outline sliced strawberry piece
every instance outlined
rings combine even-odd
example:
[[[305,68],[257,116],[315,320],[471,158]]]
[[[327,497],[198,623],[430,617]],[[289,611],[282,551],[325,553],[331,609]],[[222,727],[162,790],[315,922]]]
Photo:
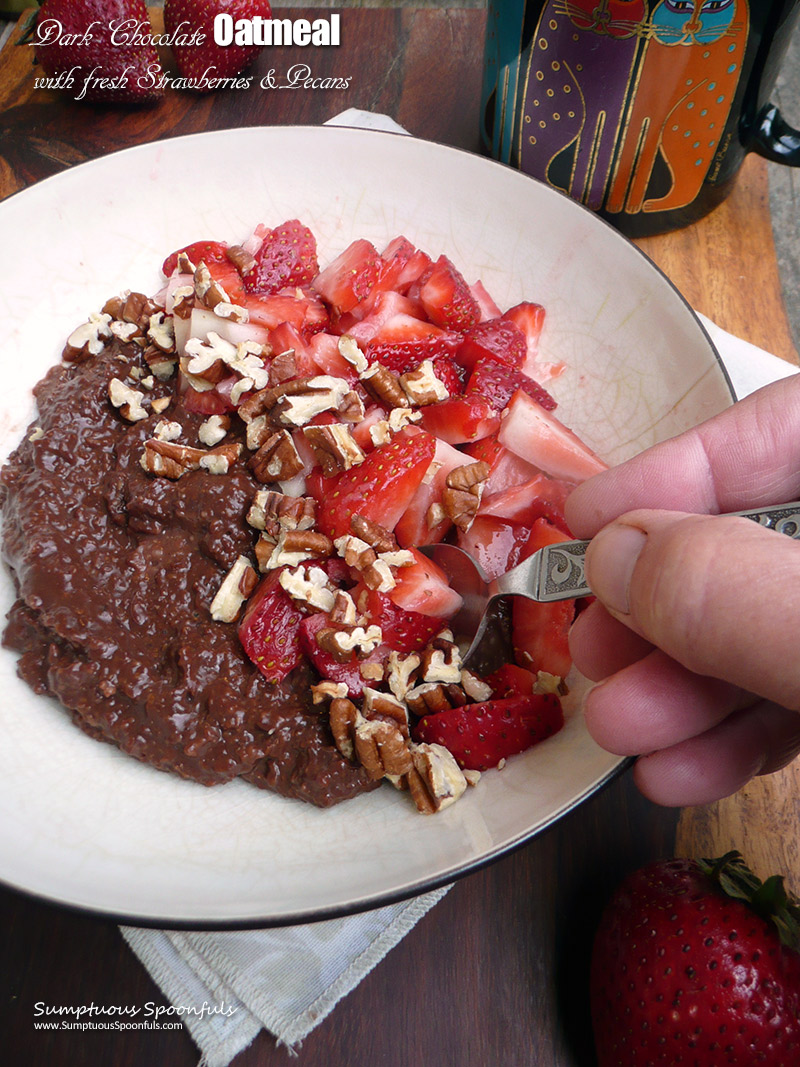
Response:
[[[286,322],[292,325],[300,332],[304,329],[309,308],[308,301],[295,295],[271,294],[267,295],[245,294],[244,305],[248,309],[250,323],[263,326],[271,330]]]
[[[448,749],[462,768],[483,771],[497,766],[500,761],[525,750],[558,732],[563,725],[563,713],[559,699],[552,694],[523,696],[466,705],[426,716],[419,721],[413,731],[414,738],[417,742],[442,745]]]
[[[536,468],[502,446],[496,436],[492,435],[464,447],[463,451],[474,460],[486,462],[490,468],[490,474],[484,489],[484,496],[489,496],[531,480],[540,472]]]
[[[524,334],[512,321],[502,318],[497,318],[480,322],[467,331],[458,352],[458,359],[467,369],[472,369],[479,361],[490,360],[511,368],[519,368],[526,359],[526,340]]]
[[[553,397],[535,381],[514,368],[502,365],[489,358],[478,360],[468,380],[466,392],[484,397],[496,412],[501,413],[506,407],[510,399],[517,390],[521,389],[548,410],[554,410],[557,405]]]
[[[384,644],[396,651],[405,654],[422,649],[448,625],[446,619],[403,609],[393,602],[389,595],[363,588],[359,595],[358,588],[353,593],[356,603],[363,608],[369,619],[382,627]]]
[[[356,340],[360,347],[365,348],[396,316],[405,316],[414,321],[419,321],[417,314],[418,308],[404,296],[394,291],[373,291],[374,299],[370,298],[355,307],[351,312],[339,316],[336,325],[336,333],[348,333]],[[368,313],[362,313],[368,304]],[[438,328],[429,327],[439,333]]]
[[[607,465],[575,434],[522,390],[518,390],[510,401],[498,432],[498,441],[517,455],[553,477],[578,484],[597,473],[607,469]]]
[[[448,258],[442,255],[422,278],[419,293],[420,302],[430,320],[440,327],[463,332],[476,324],[480,317],[480,309],[463,277]]]
[[[491,516],[511,522],[517,523],[529,528],[540,518],[545,518],[570,537],[564,514],[564,503],[574,486],[538,473],[534,478],[522,484],[510,488],[502,492],[488,495],[484,492],[478,511],[479,515]]]
[[[482,322],[501,317],[501,310],[484,286],[481,281],[477,281],[470,286],[470,291],[478,306],[480,317],[479,321]]]
[[[169,278],[176,271],[178,256],[184,252],[195,268],[201,260],[208,264],[215,263],[223,263],[232,266],[227,253],[228,245],[223,242],[208,240],[192,243],[174,251],[165,259],[161,269],[165,277]]]
[[[514,664],[505,664],[484,679],[491,688],[493,699],[505,699],[513,697],[532,695],[538,678],[534,673]]]
[[[454,351],[460,342],[460,335],[452,331],[445,330],[433,323],[420,318],[406,311],[400,311],[394,315],[388,317],[370,339],[373,343],[390,344],[411,344],[428,341],[434,338],[444,338],[451,343],[448,348]],[[396,294],[390,294],[393,300],[407,300],[402,297],[398,298]]]
[[[351,433],[355,441],[364,452],[369,452],[376,446],[372,438],[371,433],[372,428],[387,418],[387,411],[382,407],[376,404],[366,405],[365,416],[361,421],[351,426]]]
[[[482,397],[474,395],[457,396],[422,408],[422,417],[420,425],[435,436],[451,444],[459,444],[473,442],[498,432],[500,424],[500,417]]]
[[[540,337],[543,329],[546,316],[545,308],[537,303],[523,302],[505,311],[502,317],[511,322],[519,329],[525,338],[526,350],[526,361],[535,361],[538,354]]]
[[[319,631],[333,625],[328,613],[318,613],[302,618],[299,627],[299,644],[302,652],[312,664],[321,678],[346,684],[350,698],[355,698],[361,696],[366,683],[361,672],[361,664],[384,664],[392,650],[384,643],[361,659],[354,652],[346,662],[341,662],[322,649],[317,642],[317,635]]]
[[[440,568],[413,548],[409,548],[417,561],[412,565],[399,568],[395,575],[397,584],[388,594],[389,598],[399,607],[406,611],[434,617],[438,620],[450,618],[458,611],[462,604],[462,598],[450,585],[446,576]]]
[[[390,288],[405,294],[413,283],[418,281],[425,271],[429,269],[432,261],[426,253],[418,249],[404,237],[400,236],[394,239],[384,250],[381,256],[383,263],[380,282],[382,288]]]
[[[497,578],[515,565],[528,539],[529,531],[523,527],[494,517],[477,516],[466,532],[459,532],[458,545],[466,551],[476,560],[490,580]]]
[[[358,382],[358,374],[354,366],[341,355],[338,347],[339,337],[333,334],[324,331],[314,335],[311,339],[308,346],[310,357],[319,373],[345,379],[355,386]]]
[[[423,480],[405,512],[395,527],[395,535],[401,547],[408,547],[438,543],[443,539],[453,524],[446,519],[431,526],[428,521],[429,512],[432,505],[441,502],[446,480],[451,471],[472,461],[470,457],[438,438],[432,464],[433,474],[428,476]]]
[[[339,313],[348,312],[367,297],[380,277],[381,260],[377,251],[371,243],[364,239],[358,239],[353,242],[322,271],[315,278],[312,283],[314,289]]]
[[[415,340],[390,342],[375,340],[368,344],[365,351],[366,358],[371,362],[378,362],[397,375],[414,369],[425,360],[435,361],[443,356],[451,360],[460,340],[457,335],[438,332]]]
[[[575,616],[575,600],[569,600],[541,603],[519,597],[512,599],[512,641],[516,663],[533,671],[544,671],[563,678],[568,674],[572,663],[568,643],[568,634]],[[567,540],[569,536],[541,518],[533,524],[528,541],[521,554],[520,560],[526,558],[542,547]]]
[[[317,528],[334,539],[351,533],[350,521],[353,514],[359,514],[392,530],[415,494],[434,456],[435,442],[431,435],[423,432],[412,434],[400,432],[389,443],[373,449],[361,464],[332,478],[323,478],[316,469],[308,479],[308,490],[317,501]]]
[[[279,682],[301,663],[302,656],[299,637],[303,615],[279,584],[280,570],[276,570],[264,577],[250,598],[238,630],[239,637],[247,655],[268,681]]]
[[[245,288],[251,292],[273,294],[288,286],[303,286],[311,283],[319,271],[316,240],[312,232],[296,218],[288,221],[269,231],[255,255],[255,265],[244,277]]]

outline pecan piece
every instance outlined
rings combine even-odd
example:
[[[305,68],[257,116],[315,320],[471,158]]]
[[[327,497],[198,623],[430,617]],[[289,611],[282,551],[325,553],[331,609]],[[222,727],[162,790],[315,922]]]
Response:
[[[398,377],[382,365],[378,363],[373,363],[364,371],[360,375],[360,380],[368,391],[378,402],[383,403],[392,408],[406,408],[410,407],[408,398],[401,385]]]
[[[312,566],[307,568],[301,566],[293,571],[287,567],[282,570],[279,576],[279,583],[293,601],[306,604],[323,612],[331,612],[334,606],[337,591],[332,586],[327,574],[321,568]]]
[[[324,476],[329,477],[350,469],[364,461],[365,455],[353,437],[349,427],[343,423],[318,426],[307,426],[303,428],[303,433],[323,471]]]
[[[371,779],[376,780],[388,775],[397,776],[407,774],[414,766],[407,741],[399,727],[394,723],[378,719],[370,721],[363,719],[355,725],[354,740],[356,757]]]
[[[407,741],[410,735],[407,709],[403,703],[386,693],[370,687],[364,687],[363,693],[364,699],[362,713],[368,721],[382,720],[394,724],[401,732]]]
[[[274,544],[263,533],[255,549],[261,570],[297,566],[309,559],[325,557],[331,554],[333,550],[332,542],[323,534],[308,530],[303,531],[282,529],[277,540]]]
[[[408,398],[414,406],[423,406],[435,403],[449,398],[449,391],[443,382],[436,376],[432,361],[426,359],[414,370],[401,375],[399,381],[401,387]]]
[[[477,513],[484,485],[490,474],[489,465],[482,460],[457,467],[448,474],[442,496],[442,506],[445,514],[459,530],[465,531],[470,527]]]
[[[111,404],[118,409],[123,418],[131,422],[140,421],[146,419],[148,415],[142,404],[144,397],[142,393],[126,385],[119,378],[111,378],[108,387],[108,393]]]
[[[435,813],[455,803],[463,794],[467,786],[467,780],[449,750],[438,744],[421,744],[411,746],[413,772],[408,774],[408,788],[419,811],[425,814]]]
[[[442,683],[426,682],[415,686],[405,694],[405,701],[410,710],[416,715],[421,717],[427,714],[446,710],[466,704],[467,700],[463,690],[457,685],[453,683]]]
[[[304,466],[290,433],[286,430],[281,430],[268,437],[250,460],[248,465],[252,470],[257,480],[264,483],[288,480],[303,470]]]
[[[256,573],[245,556],[239,556],[226,576],[212,602],[210,609],[212,617],[215,621],[230,622],[235,621],[243,604],[253,591],[258,581]]]
[[[62,359],[66,362],[80,363],[104,351],[106,341],[110,339],[112,335],[110,330],[111,316],[106,313],[93,313],[86,322],[72,331],[68,338],[62,353]]]
[[[251,271],[256,265],[256,259],[252,254],[239,245],[234,245],[226,247],[226,256],[243,276]]]
[[[356,724],[360,716],[356,705],[345,697],[337,696],[332,699],[329,711],[329,722],[335,745],[340,753],[347,759],[355,761],[355,732]]]
[[[271,490],[258,490],[247,516],[247,522],[256,529],[264,530],[277,540],[281,529],[308,530],[315,526],[316,503],[312,497],[293,497]]]
[[[350,526],[354,535],[371,547],[378,553],[397,551],[399,547],[393,533],[381,525],[359,514],[351,514]]]

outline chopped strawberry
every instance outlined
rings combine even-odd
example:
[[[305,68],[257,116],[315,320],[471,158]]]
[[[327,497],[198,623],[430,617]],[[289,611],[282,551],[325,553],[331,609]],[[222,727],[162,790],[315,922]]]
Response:
[[[432,465],[433,474],[424,479],[395,528],[395,535],[401,547],[408,547],[438,543],[443,539],[453,524],[446,518],[430,526],[428,519],[431,506],[441,502],[447,476],[457,467],[471,463],[470,457],[442,440],[437,438]]]
[[[554,410],[557,405],[553,397],[535,381],[514,368],[502,365],[490,358],[482,358],[476,363],[467,383],[466,393],[483,396],[497,413],[501,413],[506,407],[510,399],[517,390],[521,389],[548,410]],[[461,363],[461,351],[458,358]]]
[[[378,362],[396,374],[402,374],[415,368],[426,359],[435,361],[443,356],[450,361],[459,339],[454,335],[438,333],[429,335],[418,340],[393,342],[372,341],[365,349],[366,358],[371,362]]]
[[[363,452],[371,451],[375,446],[371,433],[372,428],[387,418],[387,411],[377,403],[366,406],[364,418],[359,422],[350,427],[352,436]]]
[[[388,443],[372,450],[361,464],[331,478],[323,478],[317,470],[308,479],[308,490],[317,501],[317,528],[335,539],[351,532],[350,522],[352,514],[359,514],[392,530],[415,494],[434,456],[435,442],[430,434],[419,432],[412,435],[402,431]]]
[[[453,445],[476,441],[497,432],[500,425],[500,417],[482,397],[476,395],[468,396],[464,395],[451,398],[422,408],[422,419],[420,424],[428,431],[443,440]]]
[[[479,361],[490,360],[511,368],[519,368],[526,359],[526,339],[522,332],[512,321],[502,318],[496,319],[480,322],[467,331],[458,352],[458,359],[467,369],[472,369]]]
[[[439,619],[453,617],[462,605],[462,598],[450,585],[446,576],[440,568],[413,548],[409,548],[417,561],[412,565],[399,568],[395,575],[397,584],[387,595],[398,606],[408,612],[414,612]]]
[[[333,626],[330,617],[327,613],[317,613],[301,619],[299,627],[299,644],[303,654],[307,657],[322,678],[345,683],[350,697],[355,698],[361,696],[366,683],[361,672],[361,664],[384,664],[391,651],[386,644],[380,645],[366,656],[359,658],[354,652],[345,662],[341,662],[318,645],[317,636],[320,630]]]
[[[573,486],[542,474],[537,474],[533,479],[499,493],[487,494],[485,490],[477,514],[494,517],[520,524],[528,528],[532,527],[536,519],[545,518],[570,537],[564,514],[564,504]]]
[[[477,562],[490,580],[497,578],[515,565],[527,540],[529,531],[515,524],[493,517],[478,515],[465,532],[459,532],[458,545],[470,554]]]
[[[227,253],[228,247],[226,243],[217,241],[207,240],[195,242],[174,251],[164,260],[161,270],[165,277],[169,278],[176,271],[178,257],[181,253],[185,254],[195,267],[201,261],[208,263],[223,263],[232,266]]]
[[[500,317],[502,313],[499,307],[483,285],[481,281],[477,281],[470,286],[470,291],[478,306],[480,315],[479,321],[482,322]]]
[[[512,397],[498,432],[498,441],[528,462],[555,478],[578,483],[606,469],[607,465],[575,434],[522,390],[518,390]]]
[[[441,332],[437,328],[418,319],[418,308],[404,296],[394,291],[383,292],[373,290],[373,294],[346,314],[339,316],[336,325],[336,333],[348,333],[363,348],[379,335],[386,325],[398,316],[404,316],[413,321],[418,322],[429,331]],[[415,336],[419,335],[420,331],[416,331]]]
[[[385,288],[391,288],[400,293],[406,293],[412,284],[416,282],[431,265],[431,258],[424,252],[415,248],[413,244],[401,235],[392,241],[384,250],[381,257],[384,264],[381,273],[381,285]]]
[[[369,340],[376,344],[412,344],[429,341],[433,338],[441,338],[449,342],[448,349],[454,352],[460,342],[460,335],[444,329],[405,310],[400,310],[395,314],[386,318]],[[407,299],[390,293],[385,299],[397,302]]]
[[[276,570],[264,577],[250,598],[238,630],[241,642],[247,655],[268,681],[279,682],[300,664],[302,657],[299,637],[302,618],[302,614],[282,588],[279,581],[280,570]]]
[[[393,602],[390,596],[376,591],[363,589],[360,596],[356,590],[353,595],[359,607],[363,607],[369,620],[381,626],[384,644],[398,652],[406,654],[422,649],[448,625],[446,619],[403,609]]]
[[[500,761],[525,750],[558,732],[563,725],[563,712],[557,696],[547,694],[522,696],[465,705],[426,716],[419,721],[413,731],[416,742],[440,744],[449,750],[462,768],[483,771],[497,766]]]
[[[432,322],[443,328],[464,332],[479,321],[480,313],[479,307],[462,275],[447,257],[442,254],[420,281],[419,299],[427,315]]]
[[[339,339],[336,335],[325,332],[321,332],[314,335],[311,339],[308,346],[310,357],[318,372],[323,374],[345,379],[355,386],[358,381],[358,375],[354,366],[340,354],[338,345]]]
[[[323,270],[315,278],[312,283],[314,289],[339,313],[348,312],[367,297],[379,278],[381,262],[378,252],[370,242],[364,239],[358,239],[352,243]]]
[[[521,331],[525,339],[526,347],[526,363],[535,361],[538,354],[539,342],[546,316],[545,308],[540,305],[530,302],[523,302],[505,311],[502,317],[511,322]]]
[[[512,641],[516,663],[535,672],[541,670],[563,678],[568,674],[571,667],[571,659],[568,643],[568,634],[575,616],[575,600],[569,600],[541,603],[518,597],[512,601]],[[544,519],[539,519],[533,524],[528,541],[523,550],[520,559],[526,558],[539,549],[568,539],[569,535],[551,525]]]
[[[537,679],[535,674],[515,664],[507,663],[485,678],[485,680],[491,688],[493,699],[505,699],[513,697],[532,695]]]
[[[319,271],[316,240],[312,232],[296,219],[292,219],[269,231],[255,255],[255,265],[244,277],[245,288],[251,292],[273,294],[288,286],[303,286],[311,283]]]

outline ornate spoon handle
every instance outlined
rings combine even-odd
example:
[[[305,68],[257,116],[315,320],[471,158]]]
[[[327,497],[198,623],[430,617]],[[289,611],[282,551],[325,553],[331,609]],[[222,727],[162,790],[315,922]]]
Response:
[[[584,564],[585,554],[589,541],[568,541],[543,548],[521,564],[496,581],[496,592],[507,594],[514,593],[524,595],[541,602],[547,602],[590,595],[591,591],[585,581]],[[751,520],[765,527],[794,538],[800,538],[800,501],[787,504],[731,513]]]

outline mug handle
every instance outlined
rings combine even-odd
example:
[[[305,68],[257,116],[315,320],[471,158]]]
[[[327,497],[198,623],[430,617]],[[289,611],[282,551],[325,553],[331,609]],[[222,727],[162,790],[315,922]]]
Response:
[[[793,166],[800,166],[800,132],[786,123],[777,107],[767,103],[758,116],[752,132],[751,148],[759,154],[771,161]]]

